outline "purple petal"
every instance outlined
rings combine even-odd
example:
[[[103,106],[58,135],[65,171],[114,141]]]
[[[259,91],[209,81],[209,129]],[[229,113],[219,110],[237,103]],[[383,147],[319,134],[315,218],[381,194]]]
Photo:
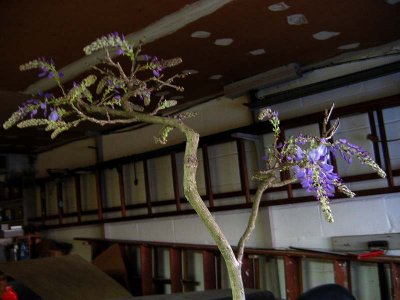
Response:
[[[296,161],[301,161],[304,157],[304,153],[302,149],[301,148],[297,146],[295,157]]]
[[[30,115],[31,120],[37,113],[37,109],[36,109],[32,111]]]
[[[39,76],[41,78],[46,76],[47,74],[47,72],[42,72],[38,74],[38,78]]]
[[[49,118],[51,121],[56,121],[60,118],[59,117],[58,113],[54,110],[50,113]]]
[[[331,172],[333,171],[333,167],[332,165],[323,163],[322,165],[322,169],[327,172]]]
[[[120,48],[119,47],[116,51],[116,55],[120,55],[124,54],[124,51]]]
[[[153,70],[152,72],[154,76],[155,75],[157,77],[161,76],[160,75],[160,74],[157,70]]]
[[[58,74],[59,78],[63,78],[64,76],[65,75],[61,72],[58,72]]]

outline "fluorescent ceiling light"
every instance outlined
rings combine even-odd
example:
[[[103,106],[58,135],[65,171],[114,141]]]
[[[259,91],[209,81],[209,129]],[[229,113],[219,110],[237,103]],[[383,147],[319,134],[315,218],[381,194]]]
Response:
[[[293,63],[262,73],[256,75],[224,86],[224,94],[229,97],[236,97],[244,94],[251,90],[259,89],[285,82],[301,77],[300,68],[297,63]]]

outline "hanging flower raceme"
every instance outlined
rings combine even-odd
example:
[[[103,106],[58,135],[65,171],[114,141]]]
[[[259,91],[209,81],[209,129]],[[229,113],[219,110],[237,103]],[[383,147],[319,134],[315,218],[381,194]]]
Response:
[[[304,152],[299,146],[296,147],[295,160],[297,164],[292,167],[293,173],[296,178],[304,189],[314,194],[314,195],[321,204],[324,215],[329,222],[333,222],[333,217],[329,205],[329,197],[334,196],[336,186],[342,181],[334,171],[334,167],[329,163],[329,151],[325,144],[321,144],[317,147],[312,149],[306,155]]]
[[[308,136],[300,134],[296,137],[291,137],[284,141],[280,141],[280,134],[278,114],[268,108],[261,111],[259,119],[266,119],[271,123],[275,138],[273,145],[268,150],[268,154],[265,158],[270,169],[277,170],[281,172],[290,171],[297,180],[306,191],[313,194],[320,203],[323,214],[328,222],[333,222],[333,216],[329,205],[330,197],[334,197],[336,189],[349,197],[354,197],[355,195],[342,181],[338,174],[334,171],[334,167],[331,163],[330,158],[331,153],[335,155],[339,152],[341,157],[349,163],[355,158],[369,166],[382,177],[385,177],[385,173],[374,161],[365,150],[343,139],[333,142],[331,142],[325,138]]]

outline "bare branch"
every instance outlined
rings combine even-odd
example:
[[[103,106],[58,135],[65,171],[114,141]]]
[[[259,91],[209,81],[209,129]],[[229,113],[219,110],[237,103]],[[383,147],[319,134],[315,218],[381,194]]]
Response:
[[[178,91],[183,91],[184,89],[183,87],[176,85],[172,84],[173,80],[174,80],[177,78],[181,78],[180,74],[177,74],[175,75],[164,81],[165,80],[160,80],[161,76],[157,78],[155,76],[148,79],[154,81],[160,84],[160,86],[156,89],[160,89],[166,86],[170,87]]]
[[[271,183],[270,187],[272,188],[276,188],[288,185],[293,183],[297,181],[297,179],[295,178],[291,178],[289,179],[277,182],[276,181],[272,183]]]
[[[120,74],[126,83],[129,83],[129,79],[125,73],[121,66],[118,62],[116,63],[113,61],[110,55],[108,50],[106,49],[107,58],[106,60],[108,63],[109,64],[114,67],[117,68]]]
[[[237,260],[240,266],[242,265],[245,244],[248,240],[255,227],[255,225],[257,218],[260,204],[262,196],[265,190],[269,188],[271,183],[271,179],[264,181],[258,186],[255,196],[253,198],[253,202],[251,214],[248,221],[247,227],[239,241],[238,246],[238,251],[236,257]]]
[[[326,139],[331,139],[338,129],[339,127],[339,123],[340,125],[339,119],[336,119],[334,123],[333,125],[332,123],[332,125],[328,131],[325,136]]]
[[[102,126],[106,125],[117,124],[128,124],[133,123],[138,121],[134,118],[128,119],[111,119],[108,111],[105,112],[106,116],[107,116],[107,120],[102,120],[87,115],[81,111],[74,105],[72,104],[71,106],[74,110],[81,118],[100,125]]]

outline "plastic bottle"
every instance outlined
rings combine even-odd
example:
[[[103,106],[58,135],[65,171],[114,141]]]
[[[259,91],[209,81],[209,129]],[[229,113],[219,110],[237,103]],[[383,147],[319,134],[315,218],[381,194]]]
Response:
[[[28,248],[25,242],[23,242],[20,244],[19,251],[19,260],[24,260],[29,258],[29,253]]]
[[[11,288],[13,287],[8,286],[7,285],[6,290],[2,295],[2,300],[18,300],[18,298],[16,292]]]

